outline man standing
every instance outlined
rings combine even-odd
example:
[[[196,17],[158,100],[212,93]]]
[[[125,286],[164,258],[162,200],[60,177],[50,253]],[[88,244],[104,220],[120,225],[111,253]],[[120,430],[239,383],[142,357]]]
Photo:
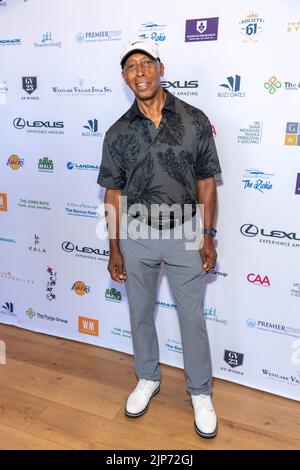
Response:
[[[205,320],[201,313],[205,284],[205,274],[215,266],[216,254],[213,238],[215,234],[214,223],[216,200],[216,190],[215,175],[221,171],[213,138],[210,122],[202,111],[178,99],[161,87],[160,79],[164,74],[164,67],[160,60],[158,48],[152,40],[136,40],[125,44],[121,56],[122,77],[136,97],[133,105],[107,132],[104,140],[102,160],[97,183],[106,188],[105,199],[106,207],[115,209],[115,227],[109,209],[107,218],[110,235],[110,257],[108,267],[112,280],[125,283],[129,303],[134,355],[134,361],[138,384],[128,398],[125,407],[125,415],[132,418],[142,416],[148,409],[150,399],[158,393],[160,388],[160,375],[158,342],[154,319],[157,282],[161,264],[164,261],[166,274],[176,302],[181,334],[187,389],[191,395],[194,412],[196,433],[205,438],[214,438],[217,433],[217,420],[211,401],[212,375],[211,360]],[[185,237],[178,238],[174,233],[188,222],[195,222],[195,206],[200,203],[203,208],[203,243],[194,250],[188,250]],[[129,235],[125,239],[120,232],[120,207],[126,195],[130,221],[141,221],[141,238]],[[167,227],[171,232],[168,240],[163,235]]]

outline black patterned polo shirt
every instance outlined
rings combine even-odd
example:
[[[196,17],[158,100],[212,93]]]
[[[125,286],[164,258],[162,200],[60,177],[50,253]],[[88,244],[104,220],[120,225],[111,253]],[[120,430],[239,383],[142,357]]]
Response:
[[[126,195],[128,208],[133,204],[144,204],[150,213],[152,204],[167,205],[179,204],[181,206],[197,203],[197,180],[208,178],[220,173],[221,171],[210,122],[206,115],[199,109],[179,99],[165,90],[167,95],[163,109],[160,125],[157,129],[153,122],[142,114],[138,107],[136,100],[128,111],[109,128],[104,137],[102,159],[98,179],[98,184],[109,189],[122,189],[122,195]]]

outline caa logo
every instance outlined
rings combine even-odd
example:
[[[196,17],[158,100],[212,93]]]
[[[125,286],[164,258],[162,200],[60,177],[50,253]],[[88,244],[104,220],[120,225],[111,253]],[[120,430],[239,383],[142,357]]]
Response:
[[[247,279],[250,283],[266,287],[270,287],[270,283],[269,279],[267,275],[263,277],[259,274],[250,273],[249,275],[248,273]]]

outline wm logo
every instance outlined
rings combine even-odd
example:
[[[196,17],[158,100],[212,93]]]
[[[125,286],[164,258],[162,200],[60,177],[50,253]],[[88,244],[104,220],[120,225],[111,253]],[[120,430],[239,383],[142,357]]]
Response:
[[[99,321],[94,319],[83,317],[79,317],[78,320],[78,329],[79,333],[86,334],[94,336],[99,336]]]

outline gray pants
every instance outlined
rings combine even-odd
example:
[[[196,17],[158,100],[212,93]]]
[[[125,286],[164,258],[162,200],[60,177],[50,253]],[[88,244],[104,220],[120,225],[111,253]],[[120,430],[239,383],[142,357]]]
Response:
[[[159,355],[158,339],[154,319],[154,311],[157,295],[157,284],[161,263],[164,262],[166,274],[176,302],[182,341],[184,366],[188,391],[195,395],[211,393],[212,375],[211,360],[205,318],[201,315],[201,311],[206,281],[199,250],[186,250],[186,239],[174,239],[174,230],[171,230],[171,239],[161,239],[163,230],[159,232],[160,239],[135,239],[129,238],[120,240],[120,246],[124,259],[127,276],[125,283],[129,303],[134,355],[135,370],[137,377],[155,381],[160,380]],[[150,228],[143,224],[145,230],[149,232]]]

